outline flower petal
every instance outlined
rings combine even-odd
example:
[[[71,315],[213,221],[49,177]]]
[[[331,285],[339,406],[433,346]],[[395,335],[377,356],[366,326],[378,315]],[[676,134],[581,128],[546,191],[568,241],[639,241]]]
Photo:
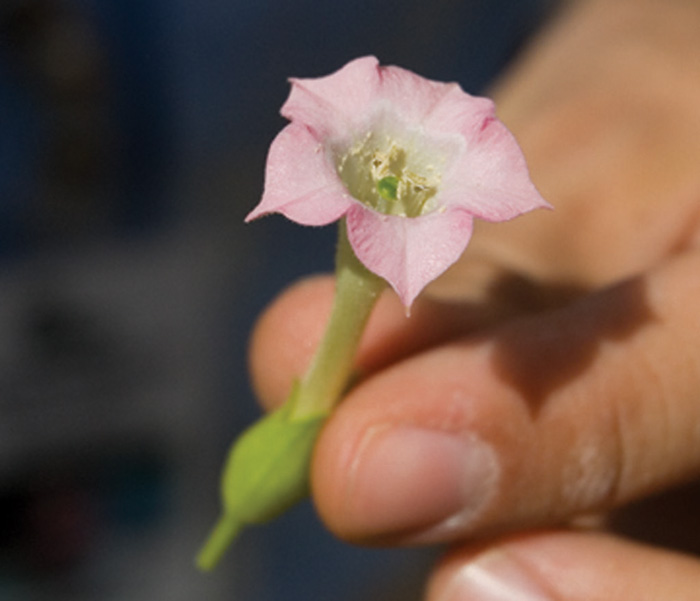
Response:
[[[396,66],[380,67],[381,83],[379,94],[381,99],[389,103],[392,110],[402,118],[405,123],[421,126],[423,121],[442,100],[445,96],[450,94],[454,88],[460,89],[455,83],[450,84],[429,80],[419,76],[412,72]]]
[[[481,129],[484,119],[495,118],[495,106],[492,100],[488,98],[473,96],[463,91],[458,84],[445,84],[446,89],[444,93],[425,116],[422,125],[427,134],[439,134],[458,135],[470,139]]]
[[[426,285],[440,275],[461,256],[471,236],[473,219],[468,213],[459,209],[433,213],[415,218],[383,215],[356,204],[347,213],[347,228],[349,241],[359,260],[371,271],[387,280],[397,293],[405,306],[409,308],[414,299]]]
[[[507,220],[534,209],[551,207],[541,196],[530,179],[525,159],[515,139],[505,126],[494,117],[485,116],[480,126],[473,131],[471,136],[465,136],[466,149],[443,177],[440,204],[446,207],[460,207],[487,221],[500,221]]]
[[[277,212],[300,224],[317,226],[329,224],[343,216],[354,203],[336,172],[335,168],[318,138],[307,127],[293,123],[285,127],[272,142],[268,155],[265,178],[265,188],[261,201],[246,218],[246,222],[266,214]]]
[[[318,78],[291,78],[292,90],[281,110],[282,115],[291,120],[303,123],[320,135],[336,136],[346,132],[350,126],[367,117],[367,108],[377,97],[377,92],[380,81],[378,60],[372,56],[367,56],[352,61],[331,75]]]

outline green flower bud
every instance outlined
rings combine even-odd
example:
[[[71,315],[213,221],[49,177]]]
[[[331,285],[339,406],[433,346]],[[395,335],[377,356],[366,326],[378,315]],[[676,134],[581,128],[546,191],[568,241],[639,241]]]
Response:
[[[263,523],[273,519],[307,496],[309,492],[309,466],[314,445],[326,416],[291,417],[298,395],[298,385],[284,406],[260,419],[239,437],[230,451],[223,474],[222,491],[224,513],[198,557],[197,562],[201,569],[208,570],[213,568],[243,526]]]

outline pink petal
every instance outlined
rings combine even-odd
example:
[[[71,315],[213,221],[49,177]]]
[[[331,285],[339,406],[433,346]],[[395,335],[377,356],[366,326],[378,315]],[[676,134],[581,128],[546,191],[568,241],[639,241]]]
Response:
[[[465,92],[456,84],[446,84],[446,91],[426,115],[422,125],[428,134],[436,134],[459,135],[470,138],[477,134],[486,119],[495,118],[495,105],[489,98],[473,96]]]
[[[295,78],[290,79],[292,87],[289,97],[281,109],[282,115],[293,121],[298,121],[304,123],[320,135],[329,135],[334,136],[346,133],[349,127],[367,117],[367,107],[376,99],[380,79],[378,59],[368,56],[351,61],[342,68],[329,76],[303,79]]]
[[[477,217],[490,221],[500,221],[507,220],[534,209],[551,207],[540,195],[530,179],[525,159],[515,139],[505,126],[494,117],[485,116],[482,120],[481,126],[465,136],[466,148],[460,157],[444,176],[441,188],[440,203],[446,207],[462,207]]]
[[[354,202],[337,174],[331,159],[316,136],[305,126],[293,123],[285,127],[273,141],[268,154],[263,197],[260,202],[246,218],[246,222],[266,214],[277,212],[300,224],[317,226],[329,224],[343,216]]]
[[[441,213],[437,212],[416,218],[383,215],[356,204],[347,214],[347,228],[349,240],[359,260],[371,271],[387,280],[397,293],[405,306],[409,307],[425,285],[440,275],[461,256],[471,236],[473,219],[467,212],[459,210],[448,210]]]
[[[465,145],[464,152],[443,178],[440,202],[441,206],[459,206],[466,209],[475,216],[492,221],[506,220],[536,208],[551,208],[542,198],[531,182],[524,158],[516,141],[504,125],[496,119],[494,103],[490,99],[468,95],[455,83],[447,84],[428,80],[398,67],[385,67],[380,69],[382,76],[381,95],[392,103],[392,107],[406,122],[419,124],[426,136],[437,138],[442,136],[461,137]]]
[[[457,84],[447,84],[426,79],[400,67],[390,66],[380,68],[381,80],[379,95],[391,104],[392,111],[399,115],[406,123],[420,125],[425,118],[442,100],[445,96],[450,94],[454,88],[458,88]]]

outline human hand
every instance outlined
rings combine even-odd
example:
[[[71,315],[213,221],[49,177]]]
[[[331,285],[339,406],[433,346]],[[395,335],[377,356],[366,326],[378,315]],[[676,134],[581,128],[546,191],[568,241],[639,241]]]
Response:
[[[698,3],[652,0],[585,1],[567,12],[495,90],[500,117],[520,140],[536,185],[557,210],[526,216],[510,223],[479,227],[463,259],[417,301],[408,320],[398,299],[386,293],[374,311],[356,362],[363,378],[330,419],[317,445],[312,471],[313,495],[321,516],[336,534],[353,541],[380,544],[456,543],[455,549],[437,569],[427,594],[434,601],[535,599],[628,601],[696,598],[700,589],[700,561],[628,542],[598,531],[565,529],[580,516],[605,512],[694,478],[700,471],[700,406],[694,398],[700,386],[700,203],[700,36]],[[314,277],[289,290],[261,317],[251,348],[253,380],[264,404],[271,407],[284,399],[295,376],[302,373],[322,333],[332,296],[332,280]]]

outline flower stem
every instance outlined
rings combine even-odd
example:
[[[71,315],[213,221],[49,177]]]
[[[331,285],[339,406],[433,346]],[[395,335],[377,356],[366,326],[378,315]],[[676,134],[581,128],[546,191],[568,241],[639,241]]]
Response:
[[[217,564],[239,532],[243,525],[231,515],[225,514],[219,519],[206,542],[204,546],[196,557],[196,565],[203,571],[210,571]]]
[[[354,356],[369,315],[385,284],[383,280],[366,269],[356,257],[349,243],[344,222],[340,224],[336,264],[336,290],[334,303],[324,337],[306,374],[293,388],[285,405],[263,417],[247,429],[233,444],[224,468],[222,479],[223,513],[198,556],[197,563],[202,570],[211,570],[244,526],[268,522],[309,494],[309,465],[314,445],[325,420],[348,387],[352,373]]]
[[[345,220],[340,221],[336,259],[336,289],[334,303],[324,336],[308,370],[299,384],[298,398],[292,414],[292,419],[318,415],[328,415],[338,402],[349,384],[355,355],[364,328],[374,305],[385,285],[385,281],[368,270],[356,257],[350,245],[347,235]]]

